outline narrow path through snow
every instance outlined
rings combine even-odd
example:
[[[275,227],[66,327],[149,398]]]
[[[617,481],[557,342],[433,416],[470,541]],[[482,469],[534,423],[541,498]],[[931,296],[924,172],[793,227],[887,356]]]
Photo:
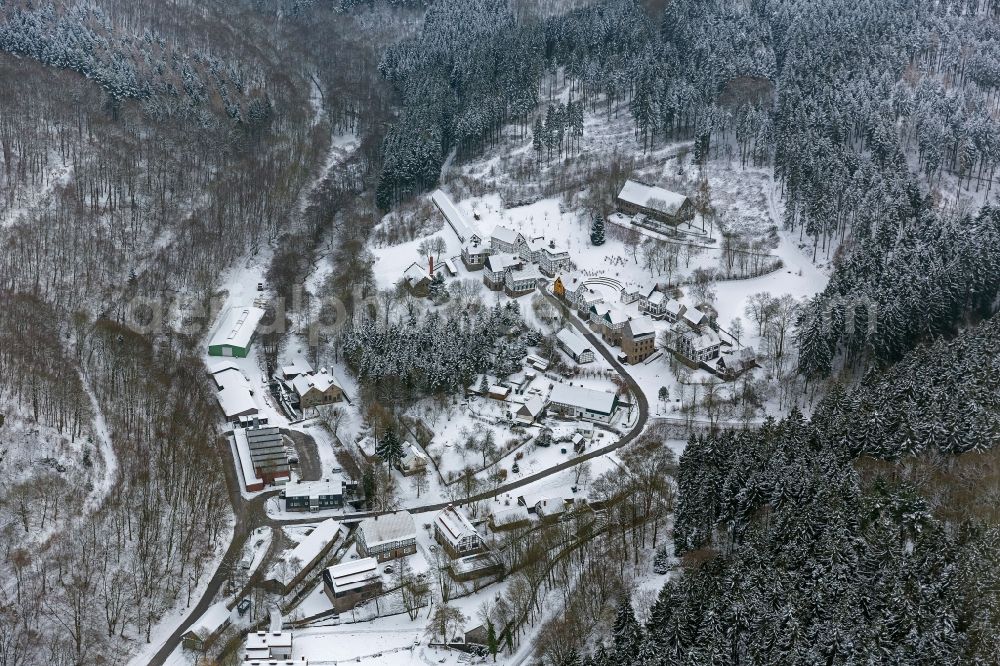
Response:
[[[114,484],[117,477],[118,463],[106,421],[101,407],[87,377],[83,371],[79,371],[80,379],[90,401],[94,414],[93,426],[104,467],[104,473],[99,479],[95,479],[94,486],[86,499],[84,506],[86,512],[96,511],[107,496]]]

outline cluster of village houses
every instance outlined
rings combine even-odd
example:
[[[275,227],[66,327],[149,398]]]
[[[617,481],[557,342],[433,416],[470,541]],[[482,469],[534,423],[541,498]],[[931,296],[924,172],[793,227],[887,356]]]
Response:
[[[488,535],[529,526],[535,521],[546,522],[558,520],[580,502],[574,498],[546,497],[531,501],[522,497],[514,507],[506,506],[494,511],[477,528],[462,508],[450,505],[436,515],[432,524],[434,540],[446,557],[447,574],[454,580],[463,583],[502,575],[502,563],[492,552]],[[383,588],[379,565],[389,561],[410,556],[417,552],[417,528],[412,515],[404,510],[366,518],[356,527],[355,540],[359,559],[350,560],[325,569],[322,574],[325,593],[338,614],[347,612],[382,593]]]
[[[499,225],[486,237],[470,224],[444,192],[439,189],[430,196],[462,243],[460,258],[467,271],[482,271],[484,284],[491,290],[502,291],[514,298],[531,293],[548,280],[553,278],[552,292],[565,302],[609,344],[622,347],[621,360],[635,365],[657,354],[656,333],[652,320],[665,320],[675,325],[671,338],[673,351],[695,364],[706,363],[720,358],[724,342],[718,333],[715,312],[708,306],[684,306],[659,285],[624,284],[617,279],[605,276],[588,277],[574,270],[570,253],[553,239],[530,236]],[[693,218],[693,206],[687,196],[630,180],[625,183],[616,200],[618,211],[609,220],[655,231],[677,226]],[[426,294],[429,285],[442,271],[453,277],[457,272],[454,257],[436,268],[430,257],[428,267],[413,262],[403,273],[403,284],[417,295]],[[560,346],[580,364],[593,359],[593,351],[572,331],[561,331]],[[636,303],[643,316],[633,317],[626,313],[623,306]],[[619,302],[606,302],[607,289],[594,287],[605,287],[619,292]],[[747,357],[735,360],[737,365],[747,363]]]
[[[269,397],[260,394],[241,368],[233,359],[246,358],[255,339],[257,329],[266,311],[257,306],[237,306],[225,311],[209,343],[209,356],[221,357],[218,362],[210,364],[208,370],[218,390],[216,397],[227,422],[233,426],[234,450],[246,490],[252,492],[261,490],[267,485],[282,485],[291,478],[290,451],[279,428],[268,425],[267,410],[263,403]],[[298,420],[311,408],[334,403],[344,399],[344,390],[324,367],[317,372],[303,359],[298,359],[291,364],[278,368],[269,381],[271,397],[292,420]]]
[[[752,353],[746,350],[723,361],[720,354],[729,343],[722,339],[710,306],[685,306],[659,285],[628,284],[609,276],[587,276],[574,270],[571,254],[554,240],[530,236],[498,225],[489,236],[481,235],[474,224],[470,224],[442,190],[433,192],[432,199],[462,243],[460,259],[468,271],[482,271],[484,285],[513,297],[525,295],[551,280],[551,292],[609,345],[620,347],[619,360],[632,364],[654,361],[660,354],[654,320],[674,324],[667,343],[671,351],[694,365],[731,374],[752,364]],[[234,425],[234,449],[248,492],[286,483],[291,478],[289,451],[278,428],[269,427],[261,401],[271,399],[294,421],[302,418],[309,409],[344,400],[344,390],[325,368],[316,372],[302,358],[277,370],[269,381],[270,396],[259,394],[237,363],[230,359],[246,358],[265,310],[256,305],[232,307],[225,312],[209,343],[209,355],[222,358],[208,368],[218,388],[217,398],[226,420]],[[547,410],[568,417],[611,424],[621,403],[616,393],[556,382],[547,396],[531,385],[538,373],[547,370],[547,361],[529,355],[523,377],[509,377],[489,388],[490,397],[510,402],[510,418],[523,424],[537,423]],[[628,180],[617,197],[618,217],[629,215],[629,224],[652,229],[675,226],[691,218],[692,203],[683,195]],[[415,262],[403,271],[403,283],[415,293],[426,293],[436,276],[457,274],[456,257],[436,265],[430,256],[426,267]],[[558,346],[578,365],[594,361],[595,351],[585,336],[569,327],[557,332]],[[399,470],[408,475],[427,465],[427,456],[418,446],[408,442]],[[640,315],[629,314],[624,307],[636,303]],[[293,496],[290,509],[299,508]]]
[[[550,239],[531,237],[498,225],[489,237],[481,236],[440,189],[431,197],[463,243],[460,258],[467,270],[482,271],[485,286],[514,298],[533,292],[540,285],[552,279],[552,292],[609,345],[621,347],[620,360],[634,364],[658,357],[654,320],[673,323],[675,352],[693,362],[704,364],[719,357],[723,346],[711,308],[687,307],[657,285],[643,287],[604,276],[587,276],[575,271],[569,252]],[[227,421],[233,424],[233,451],[248,492],[281,484],[285,511],[318,511],[340,509],[357,498],[357,484],[338,477],[291,483],[289,450],[278,427],[270,426],[251,382],[234,361],[221,360],[208,368],[218,388],[218,401]],[[437,514],[433,522],[434,539],[448,558],[447,571],[455,581],[466,582],[502,574],[501,566],[484,535],[527,526],[533,522],[557,520],[580,501],[570,497],[542,497],[495,509],[478,529],[461,508],[450,506]],[[571,437],[575,451],[582,452],[595,423],[612,424],[623,402],[617,393],[557,381],[533,388],[533,381],[548,370],[548,361],[529,353],[523,372],[489,386],[485,395],[509,405],[509,419],[523,425],[538,424],[547,412],[590,424]],[[413,516],[404,510],[364,518],[354,532],[357,557],[322,570],[323,589],[337,613],[347,612],[383,593],[379,564],[417,553],[417,532]],[[299,418],[311,408],[344,400],[344,390],[324,368],[317,372],[302,359],[278,369],[268,384],[273,398],[291,418]],[[618,197],[619,216],[630,215],[630,224],[651,229],[691,219],[691,202],[684,196],[629,180]],[[348,530],[332,517],[321,523],[285,557],[295,565],[271,574],[286,592],[299,583]],[[246,358],[264,310],[255,306],[234,307],[225,313],[209,344],[210,356]],[[279,625],[270,630],[250,633],[244,659],[247,664],[302,665],[307,660],[291,661],[292,634]],[[430,257],[426,268],[417,262],[403,270],[403,283],[416,294],[426,294],[435,276],[458,275],[454,258],[435,265]],[[586,337],[568,326],[557,333],[558,346],[575,364],[594,362],[596,351]],[[427,454],[410,440],[397,467],[404,476],[420,472],[430,464]],[[225,606],[203,618],[202,625],[229,616]],[[200,641],[206,631],[194,626],[184,640]],[[361,442],[362,453],[374,457],[373,441]],[[639,317],[628,314],[623,307],[637,302]]]

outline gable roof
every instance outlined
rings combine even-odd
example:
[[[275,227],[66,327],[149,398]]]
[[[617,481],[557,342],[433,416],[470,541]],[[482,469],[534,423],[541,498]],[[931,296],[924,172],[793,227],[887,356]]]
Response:
[[[208,608],[205,612],[190,628],[187,633],[191,633],[203,638],[215,633],[228,621],[231,615],[231,611],[227,606],[225,601],[220,601]]]
[[[689,340],[694,350],[698,351],[710,348],[721,344],[721,341],[717,333],[709,327],[705,327],[700,333],[692,331],[688,331],[684,333],[684,337]]]
[[[544,401],[540,398],[536,396],[533,396],[524,401],[524,403],[517,409],[517,413],[524,411],[533,418],[537,417],[541,413],[544,408]]]
[[[494,525],[504,525],[517,522],[530,521],[530,515],[526,506],[520,505],[515,505],[510,507],[506,507],[502,509],[493,511],[491,515],[491,518]]]
[[[235,306],[227,310],[209,343],[209,347],[225,345],[243,348],[248,346],[260,321],[265,316],[265,311],[260,308],[248,306]]]
[[[449,505],[435,517],[435,523],[441,532],[451,543],[456,544],[462,539],[469,536],[479,536],[478,532],[465,514],[461,509]]]
[[[601,300],[596,302],[592,304],[590,310],[599,317],[604,317],[610,310],[612,308]]]
[[[291,384],[296,393],[301,397],[314,389],[325,393],[330,387],[335,386],[340,387],[329,373],[322,372],[314,374],[304,374],[296,376],[291,380]]]
[[[568,328],[563,328],[557,334],[558,341],[564,345],[575,356],[579,356],[584,352],[591,349],[584,338],[578,335],[573,331]]]
[[[594,412],[605,414],[611,414],[616,400],[616,394],[608,392],[560,383],[555,383],[549,397],[550,402],[568,405]]]
[[[308,374],[313,372],[313,367],[305,360],[300,357],[295,359],[292,363],[281,367],[282,374],[286,377],[292,377],[303,374]]]
[[[377,561],[373,556],[361,559],[346,562],[329,567],[326,571],[335,591],[344,591],[365,586],[371,580],[379,578],[377,565]]]
[[[412,285],[415,281],[418,283],[423,280],[430,280],[430,275],[428,270],[416,262],[412,262],[403,272],[403,279]]]
[[[629,316],[623,311],[615,307],[609,307],[608,311],[603,317],[613,325],[618,325],[629,321]]]
[[[460,241],[464,242],[474,236],[478,236],[478,230],[475,224],[471,223],[459,210],[445,192],[440,189],[436,189],[431,195],[431,199],[453,229],[458,237]]]
[[[510,254],[496,254],[488,256],[485,260],[484,265],[487,270],[494,273],[503,272],[511,269],[521,264],[520,258]]]
[[[231,418],[237,416],[256,414],[260,409],[252,393],[251,384],[239,369],[229,368],[213,374],[213,378],[220,389],[216,396],[219,403],[226,417]]]
[[[537,515],[544,516],[558,515],[566,511],[566,501],[562,498],[542,498],[535,503],[534,507]]]
[[[491,235],[492,238],[507,244],[514,245],[517,241],[519,233],[513,230],[497,224]]]
[[[670,191],[660,187],[646,185],[633,180],[627,180],[618,196],[621,201],[669,215],[674,216],[687,199],[685,195]]]
[[[516,268],[510,271],[509,274],[512,280],[527,280],[531,279],[536,280],[541,279],[544,277],[537,266],[533,264],[529,264],[520,268]]]
[[[365,544],[370,547],[376,545],[396,541],[400,541],[416,537],[415,524],[411,515],[407,511],[404,510],[367,518],[361,522],[358,528],[364,535]]]
[[[697,308],[687,308],[682,315],[686,322],[693,325],[698,326],[702,325],[706,321],[708,317],[704,312]]]
[[[651,321],[645,317],[639,317],[629,320],[625,325],[632,337],[634,338],[655,333],[655,329]]]

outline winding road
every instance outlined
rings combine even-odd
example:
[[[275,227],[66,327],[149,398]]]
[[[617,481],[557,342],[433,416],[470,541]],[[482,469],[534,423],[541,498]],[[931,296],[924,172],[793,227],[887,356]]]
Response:
[[[242,556],[245,543],[254,530],[260,527],[317,523],[317,516],[276,520],[267,515],[264,503],[281,491],[276,490],[258,495],[248,501],[242,497],[235,467],[229,460],[231,450],[227,440],[221,440],[220,452],[223,457],[227,486],[235,517],[235,524],[232,540],[200,599],[190,610],[184,620],[165,641],[149,662],[150,666],[162,666],[180,643],[182,636],[210,607]],[[569,318],[573,325],[625,380],[639,413],[635,425],[615,442],[589,451],[536,473],[528,475],[471,497],[464,501],[449,501],[426,504],[406,509],[411,513],[423,513],[442,510],[450,504],[462,504],[491,499],[571,468],[585,461],[613,452],[636,439],[645,428],[649,419],[647,399],[639,385],[602,341],[572,313]],[[315,469],[315,444],[310,435],[300,431],[290,430],[286,433],[295,440],[303,462],[302,475],[319,480],[322,470]],[[234,599],[239,599],[262,579],[267,564],[262,563],[245,587]],[[336,517],[346,521],[356,521],[371,516],[376,512],[357,512]],[[539,291],[554,304],[560,305],[556,298],[540,286]]]

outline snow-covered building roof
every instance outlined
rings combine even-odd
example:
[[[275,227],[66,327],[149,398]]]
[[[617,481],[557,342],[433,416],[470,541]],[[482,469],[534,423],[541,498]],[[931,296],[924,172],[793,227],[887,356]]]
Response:
[[[686,331],[682,334],[690,343],[693,349],[697,351],[708,349],[722,344],[718,335],[712,328],[706,327],[699,332],[691,331]]]
[[[669,215],[674,216],[687,199],[685,195],[670,191],[660,187],[646,185],[633,180],[627,180],[618,196],[621,201]]]
[[[668,298],[666,293],[656,289],[652,289],[647,297],[647,301],[652,305],[659,305],[664,303]]]
[[[369,548],[382,544],[416,538],[415,524],[411,515],[405,510],[393,512],[367,518],[361,522],[358,528],[363,533],[365,545]]]
[[[526,264],[528,265],[523,265],[519,268],[514,268],[510,273],[512,280],[538,280],[544,277],[539,268],[533,264]]]
[[[437,189],[431,195],[431,200],[443,215],[458,237],[461,242],[467,241],[474,235],[478,236],[478,230],[475,224],[467,220],[457,207],[443,190]]]
[[[544,409],[545,403],[539,396],[531,396],[523,402],[523,407],[532,418],[536,418]]]
[[[540,517],[558,515],[566,511],[566,503],[564,499],[560,498],[544,498],[536,502],[534,506],[536,515]]]
[[[343,481],[339,478],[314,481],[302,481],[286,485],[284,489],[285,497],[312,497],[324,495],[343,495]]]
[[[604,317],[612,325],[621,325],[629,321],[629,315],[622,310],[616,307],[610,307]]]
[[[313,372],[312,366],[304,359],[300,358],[295,359],[292,363],[281,367],[282,376],[286,379],[291,379],[299,375],[309,374]]]
[[[401,466],[408,469],[414,465],[419,466],[426,465],[428,459],[426,454],[422,451],[412,442],[408,442],[404,448],[404,453],[400,461]]]
[[[484,265],[487,270],[493,273],[500,273],[522,265],[521,259],[514,255],[501,253],[488,256],[484,261]]]
[[[550,402],[557,403],[604,414],[611,414],[614,408],[616,394],[584,387],[560,383],[556,383],[549,396]]]
[[[491,237],[501,242],[509,245],[513,245],[516,243],[518,236],[518,232],[503,226],[497,225],[491,234]]]
[[[209,343],[209,347],[226,345],[236,347],[245,348],[250,344],[258,324],[265,314],[263,309],[250,306],[237,306],[231,308],[226,312]]]
[[[488,391],[490,395],[505,397],[510,393],[511,389],[508,387],[496,384],[489,386]]]
[[[204,638],[217,632],[228,622],[231,616],[231,611],[227,606],[225,601],[221,601],[209,607],[201,617],[189,628],[188,633],[192,633],[202,638]]]
[[[506,507],[492,512],[492,524],[498,527],[518,523],[526,522],[531,520],[527,507],[520,505]]]
[[[331,518],[322,522],[290,551],[285,551],[280,558],[286,565],[277,564],[272,569],[273,578],[286,586],[297,577],[305,567],[312,565],[313,561],[336,539],[341,530],[342,525],[336,520]]]
[[[551,239],[544,243],[540,250],[550,257],[559,257],[568,254],[568,250],[554,240]]]
[[[479,536],[478,532],[466,515],[461,509],[450,505],[435,516],[435,525],[444,538],[448,540],[453,546],[457,546],[463,538]]]
[[[362,587],[372,580],[379,577],[377,560],[373,557],[368,557],[331,566],[326,571],[335,592],[343,592]]]
[[[314,389],[324,392],[332,386],[339,386],[329,373],[318,373],[320,374],[300,375],[295,377],[291,383],[294,390],[300,396],[305,395],[309,390]]]
[[[701,310],[697,308],[688,308],[683,312],[682,316],[688,324],[695,327],[699,327],[708,321],[708,316]]]
[[[629,320],[626,325],[632,337],[634,338],[655,333],[655,328],[652,323],[652,321],[645,317],[637,317]]]
[[[679,316],[685,310],[685,306],[676,299],[670,298],[665,305],[665,310],[675,316]]]
[[[209,374],[215,375],[228,370],[235,370],[239,371],[239,367],[233,360],[224,360],[212,363],[207,366]]]
[[[259,407],[252,393],[251,384],[239,369],[231,368],[214,373],[213,377],[220,390],[216,396],[219,403],[228,420],[238,416],[252,415],[258,413]]]
[[[591,348],[584,338],[578,335],[573,331],[568,328],[563,328],[557,334],[557,340],[577,358],[584,352],[591,349]]]
[[[592,313],[601,318],[605,317],[611,309],[610,305],[609,305],[601,301],[593,303],[590,308]]]
[[[423,280],[427,280],[431,279],[428,269],[421,264],[413,262],[402,272],[402,279],[408,284],[418,283]]]
[[[575,294],[577,291],[583,284],[585,277],[580,271],[572,271],[570,272],[560,273],[558,278],[568,296]]]
[[[248,660],[259,659],[264,660],[264,663],[271,663],[272,651],[281,654],[290,654],[292,645],[292,633],[283,631],[265,631],[261,630],[247,635],[246,656]]]

